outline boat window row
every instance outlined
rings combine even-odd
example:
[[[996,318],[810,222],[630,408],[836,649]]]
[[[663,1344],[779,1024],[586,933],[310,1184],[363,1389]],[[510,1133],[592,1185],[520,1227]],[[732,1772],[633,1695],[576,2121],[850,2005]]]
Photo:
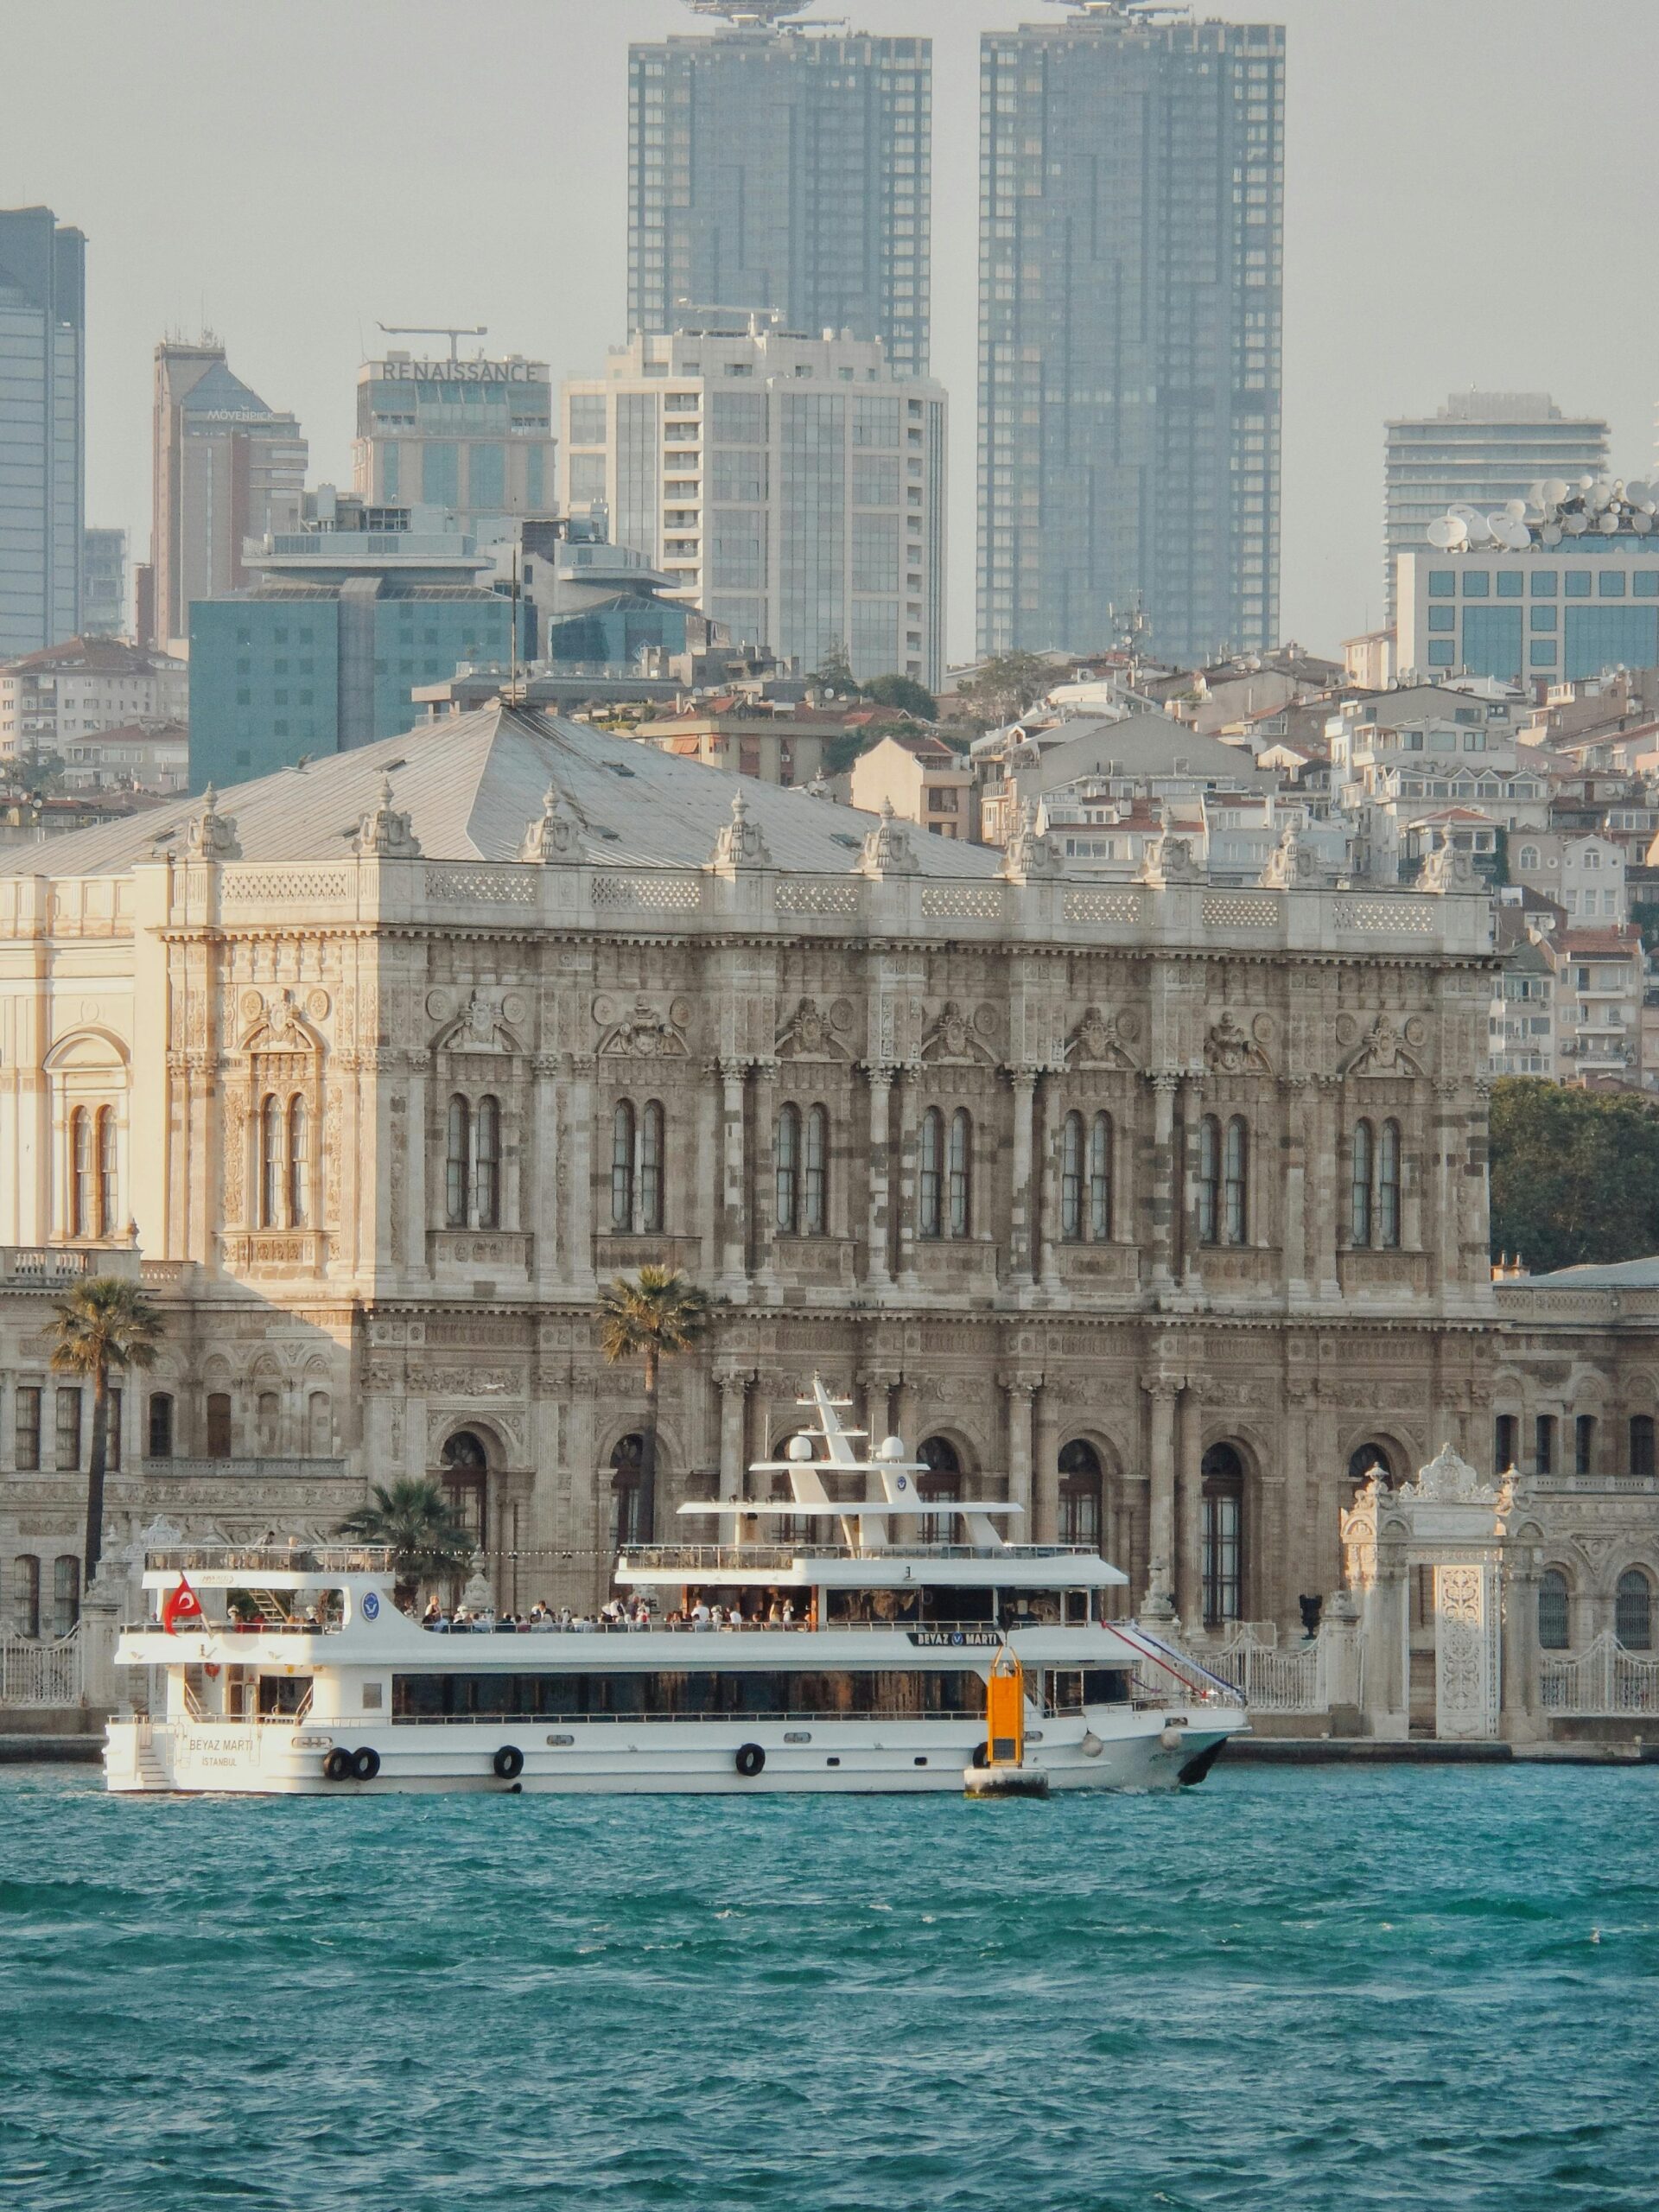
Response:
[[[392,1718],[398,1721],[687,1719],[752,1718],[980,1718],[985,1711],[985,1681],[972,1669],[880,1669],[401,1673],[393,1675]]]
[[[1087,1624],[1090,1616],[1087,1590],[1011,1590],[977,1586],[923,1586],[906,1587],[830,1587],[824,1592],[824,1626],[847,1625],[1026,1627]]]
[[[1051,1717],[1081,1714],[1086,1707],[1128,1702],[1132,1693],[1132,1675],[1128,1669],[1042,1669],[1043,1711]]]

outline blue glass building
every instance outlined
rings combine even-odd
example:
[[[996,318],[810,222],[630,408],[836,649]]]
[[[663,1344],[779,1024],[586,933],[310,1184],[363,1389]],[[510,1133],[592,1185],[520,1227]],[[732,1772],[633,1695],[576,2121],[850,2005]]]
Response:
[[[1399,557],[1399,668],[1432,677],[1458,673],[1505,681],[1580,681],[1612,668],[1659,667],[1659,534],[1622,531],[1615,536],[1592,535],[1517,553],[1491,550],[1450,553],[1423,548]]]

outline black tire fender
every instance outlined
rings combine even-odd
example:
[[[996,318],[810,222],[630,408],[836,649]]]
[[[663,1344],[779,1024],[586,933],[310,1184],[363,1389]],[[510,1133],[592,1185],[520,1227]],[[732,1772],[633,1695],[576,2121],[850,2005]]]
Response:
[[[350,1755],[352,1775],[355,1780],[368,1781],[373,1779],[380,1770],[381,1761],[379,1753],[371,1746],[361,1746]]]
[[[341,1782],[350,1777],[353,1771],[352,1753],[342,1747],[335,1746],[330,1750],[324,1759],[323,1770],[325,1777],[331,1782]]]
[[[747,1778],[753,1778],[760,1773],[766,1763],[766,1751],[760,1745],[750,1743],[740,1747],[735,1755],[736,1772]]]
[[[524,1762],[524,1752],[515,1745],[506,1745],[499,1748],[493,1757],[493,1770],[497,1777],[505,1781],[514,1781],[523,1771]]]

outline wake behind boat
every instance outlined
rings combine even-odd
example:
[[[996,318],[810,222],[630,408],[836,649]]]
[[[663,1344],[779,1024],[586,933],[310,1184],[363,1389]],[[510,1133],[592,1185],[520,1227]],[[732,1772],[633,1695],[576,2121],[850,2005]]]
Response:
[[[105,1770],[110,1789],[221,1793],[512,1789],[578,1793],[954,1790],[986,1752],[987,1681],[1000,1655],[1009,1652],[1024,1673],[1024,1761],[1054,1789],[1169,1786],[1198,1782],[1246,1717],[1235,1691],[1136,1627],[1102,1618],[1103,1593],[1127,1579],[1088,1548],[1011,1543],[996,1525],[1020,1515],[1017,1504],[922,1499],[915,1484],[925,1470],[893,1436],[861,1459],[835,1399],[814,1379],[815,1432],[792,1438],[785,1460],[754,1463],[753,1475],[788,1478],[789,1497],[682,1506],[681,1515],[721,1521],[716,1542],[631,1547],[614,1571],[649,1622],[583,1623],[584,1633],[436,1635],[400,1609],[389,1555],[351,1545],[174,1549],[149,1554],[143,1579],[158,1616],[122,1633],[117,1665],[152,1670],[151,1713],[110,1723]]]

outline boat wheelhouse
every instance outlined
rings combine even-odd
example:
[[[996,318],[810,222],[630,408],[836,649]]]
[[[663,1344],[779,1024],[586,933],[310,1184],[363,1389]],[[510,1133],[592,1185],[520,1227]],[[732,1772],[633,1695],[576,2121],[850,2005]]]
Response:
[[[110,1725],[105,1778],[112,1790],[262,1791],[518,1789],[552,1792],[961,1789],[963,1768],[985,1751],[987,1681],[999,1654],[1012,1652],[1024,1672],[1027,1757],[1055,1788],[1170,1785],[1198,1780],[1245,1717],[1235,1691],[1136,1627],[1103,1619],[1103,1596],[1126,1579],[1088,1547],[1011,1542],[997,1525],[1019,1518],[1018,1504],[924,1498],[915,1485],[925,1470],[891,1436],[862,1459],[830,1392],[813,1382],[817,1431],[792,1438],[785,1459],[754,1463],[751,1474],[787,1494],[682,1506],[682,1516],[717,1522],[713,1541],[628,1547],[614,1571],[637,1611],[620,1619],[425,1624],[401,1610],[390,1556],[347,1544],[175,1548],[149,1554],[142,1580],[158,1613],[124,1632],[116,1656],[151,1686],[138,1711]]]

